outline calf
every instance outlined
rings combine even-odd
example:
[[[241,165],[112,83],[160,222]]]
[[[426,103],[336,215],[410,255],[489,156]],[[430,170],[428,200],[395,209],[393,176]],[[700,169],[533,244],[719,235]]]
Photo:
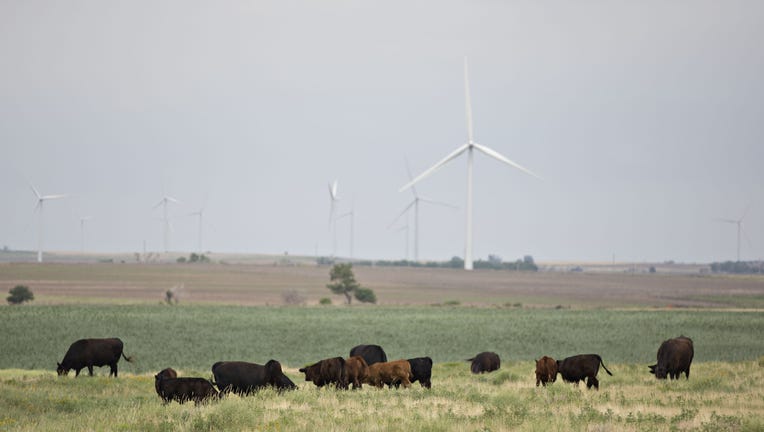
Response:
[[[155,388],[157,392],[161,396],[159,386],[159,381],[161,377],[161,379],[172,378],[177,378],[177,373],[174,369],[170,368],[166,368],[155,375]]]
[[[348,383],[352,383],[353,389],[362,388],[362,384],[367,376],[368,370],[368,366],[365,360],[360,356],[352,356],[345,360],[345,370]]]
[[[220,396],[218,392],[209,380],[202,378],[166,378],[160,374],[155,375],[155,384],[158,394],[166,404],[173,400],[181,404],[192,399],[197,405],[211,398]]]
[[[595,387],[597,390],[599,387],[599,383],[596,377],[601,364],[607,373],[612,376],[612,374],[605,366],[600,356],[596,354],[586,354],[584,355],[578,355],[556,361],[558,373],[562,375],[564,381],[569,382],[574,382],[577,386],[579,381],[585,380],[588,388]]]
[[[345,369],[345,360],[340,357],[333,358],[322,360],[310,366],[299,369],[300,372],[305,374],[305,381],[312,381],[317,387],[321,387],[325,385],[334,383],[337,389],[348,389],[348,381]]]
[[[471,362],[471,372],[474,374],[491,372],[500,369],[500,359],[497,353],[491,352],[483,352],[470,359],[465,360]]]
[[[381,388],[386,384],[392,384],[401,383],[405,388],[409,388],[411,384],[411,368],[410,363],[406,360],[398,360],[390,362],[380,362],[368,366],[367,375],[364,381],[366,383]]]
[[[555,382],[557,374],[557,364],[555,360],[550,357],[544,356],[536,361],[536,384],[537,388],[541,383],[544,387],[550,382]]]

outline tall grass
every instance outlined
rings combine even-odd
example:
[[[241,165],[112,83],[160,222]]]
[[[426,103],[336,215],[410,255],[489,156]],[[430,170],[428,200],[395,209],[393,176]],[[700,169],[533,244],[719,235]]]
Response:
[[[450,431],[477,430],[503,431],[507,430],[626,431],[658,430],[754,431],[764,429],[764,369],[755,361],[733,363],[707,362],[694,365],[691,380],[657,381],[642,368],[631,364],[610,363],[614,376],[600,375],[600,391],[589,390],[559,381],[546,388],[536,388],[532,361],[506,362],[499,371],[484,375],[472,375],[464,363],[438,363],[433,369],[433,389],[427,390],[416,385],[409,389],[377,389],[366,386],[359,391],[339,391],[332,388],[319,389],[300,380],[298,390],[281,394],[268,389],[248,397],[231,396],[200,406],[171,404],[164,406],[155,394],[151,375],[126,374],[117,379],[57,377],[51,371],[0,370],[0,429],[16,431],[101,430],[129,431],[288,430]]]
[[[0,368],[53,370],[73,341],[87,337],[119,337],[124,341],[126,354],[135,357],[135,363],[120,362],[120,372],[143,373],[157,371],[165,367],[206,371],[218,360],[244,360],[263,363],[272,358],[294,368],[327,357],[347,354],[352,346],[363,343],[382,344],[390,359],[429,355],[436,363],[462,361],[481,351],[495,351],[506,361],[528,361],[544,355],[560,358],[579,353],[600,353],[607,365],[617,362],[645,365],[654,362],[658,346],[665,339],[683,334],[694,338],[696,362],[755,360],[764,353],[764,314],[753,312],[682,311],[545,310],[451,307],[284,307],[186,306],[173,307],[154,305],[115,306],[111,305],[75,306],[0,307]],[[98,373],[108,374],[107,368]]]

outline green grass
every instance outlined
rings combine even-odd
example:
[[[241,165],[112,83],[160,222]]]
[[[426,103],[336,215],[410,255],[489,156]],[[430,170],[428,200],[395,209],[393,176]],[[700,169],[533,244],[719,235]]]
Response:
[[[0,334],[4,335],[0,355],[0,368],[53,370],[73,341],[87,337],[119,337],[124,341],[126,354],[135,357],[135,363],[120,362],[120,371],[134,373],[154,372],[166,367],[206,371],[218,360],[244,360],[263,363],[272,358],[294,368],[324,358],[347,354],[352,346],[363,343],[381,344],[391,359],[429,355],[436,363],[461,361],[481,351],[495,351],[506,361],[529,361],[544,355],[560,358],[580,353],[600,353],[606,363],[648,364],[654,362],[658,346],[665,339],[683,334],[694,338],[696,362],[757,360],[764,352],[764,314],[757,312],[696,311],[688,310],[577,310],[435,307],[280,307],[116,305],[0,307]],[[108,375],[108,367],[97,371]]]
[[[427,390],[416,385],[407,390],[365,388],[357,391],[338,391],[332,388],[319,389],[301,380],[298,390],[281,394],[268,389],[244,398],[233,395],[201,406],[174,403],[164,406],[155,393],[151,374],[126,374],[115,380],[102,376],[94,378],[59,378],[51,371],[0,370],[0,430],[19,431],[98,430],[128,431],[291,430],[449,431],[478,430],[507,431],[511,430],[532,431],[564,430],[569,431],[637,431],[650,430],[755,431],[764,428],[764,369],[755,361],[732,363],[707,362],[696,364],[690,380],[659,381],[634,364],[611,363],[615,376],[600,375],[600,391],[594,391],[559,381],[545,388],[535,388],[532,361],[505,362],[499,371],[483,375],[471,375],[465,363],[438,363],[433,368],[433,389]]]

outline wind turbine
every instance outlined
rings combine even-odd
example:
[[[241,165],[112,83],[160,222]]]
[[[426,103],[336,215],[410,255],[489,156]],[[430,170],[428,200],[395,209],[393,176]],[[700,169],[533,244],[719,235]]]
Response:
[[[409,227],[408,220],[406,220],[406,224],[401,226],[393,232],[395,233],[404,232],[405,234],[404,238],[405,242],[405,260],[408,261],[409,259]]]
[[[43,261],[42,256],[43,234],[43,205],[44,201],[49,200],[64,198],[68,195],[65,194],[49,195],[42,196],[34,186],[30,185],[30,186],[37,198],[37,203],[35,209],[38,213],[39,224],[38,229],[38,249],[37,260],[40,264]]]
[[[352,260],[354,257],[354,203],[353,203],[350,211],[340,215],[334,221],[349,217],[350,219],[350,259]]]
[[[203,223],[204,205],[199,210],[195,212],[189,213],[189,216],[198,216],[198,253],[202,255],[202,231]]]
[[[337,243],[336,236],[336,220],[335,216],[336,210],[336,206],[339,199],[337,192],[338,186],[338,182],[336,179],[331,183],[329,185],[330,204],[329,225],[329,229],[332,233],[333,237],[332,244],[332,256],[334,257],[336,254]]]
[[[740,262],[741,238],[741,233],[743,230],[742,223],[746,216],[750,208],[750,204],[744,212],[742,216],[738,219],[730,219],[718,218],[714,220],[725,223],[735,224],[737,227],[737,262]]]
[[[401,217],[413,208],[414,210],[414,261],[419,262],[419,257],[418,253],[419,249],[419,203],[422,202],[449,207],[456,209],[457,207],[450,204],[440,202],[421,197],[417,193],[416,189],[412,184],[411,188],[414,198],[393,221],[388,227],[388,229],[394,225]],[[408,160],[406,160],[407,173],[410,181],[412,180],[411,172],[408,164]],[[407,231],[407,238],[408,236],[408,224],[406,225]],[[407,260],[408,258],[408,251],[407,253]]]
[[[472,229],[472,210],[473,198],[472,194],[473,184],[473,151],[476,149],[487,155],[534,177],[541,179],[538,175],[505,157],[491,148],[480,144],[474,141],[473,136],[473,125],[469,88],[467,59],[465,56],[464,63],[465,108],[468,138],[467,142],[460,146],[430,168],[426,170],[414,179],[399,189],[400,193],[433,173],[452,160],[466,152],[468,157],[467,166],[467,198],[466,237],[464,266],[465,270],[473,270],[472,247],[473,238]]]
[[[80,218],[81,240],[81,252],[84,253],[85,251],[85,222],[92,219],[92,216],[86,216],[81,218]]]
[[[171,229],[170,221],[169,220],[167,210],[168,203],[173,203],[180,204],[180,201],[172,197],[168,196],[164,196],[159,203],[154,206],[153,209],[163,206],[163,216],[162,220],[164,223],[164,251],[167,252],[169,251],[169,232]]]

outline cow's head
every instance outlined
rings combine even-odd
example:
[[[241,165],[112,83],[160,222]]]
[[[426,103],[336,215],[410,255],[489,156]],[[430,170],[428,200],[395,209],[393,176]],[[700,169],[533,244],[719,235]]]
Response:
[[[70,369],[66,368],[65,368],[61,365],[62,364],[57,362],[57,375],[60,376],[67,376]]]
[[[662,365],[657,365],[654,370],[654,373],[657,379],[666,379],[667,377],[667,367]]]

